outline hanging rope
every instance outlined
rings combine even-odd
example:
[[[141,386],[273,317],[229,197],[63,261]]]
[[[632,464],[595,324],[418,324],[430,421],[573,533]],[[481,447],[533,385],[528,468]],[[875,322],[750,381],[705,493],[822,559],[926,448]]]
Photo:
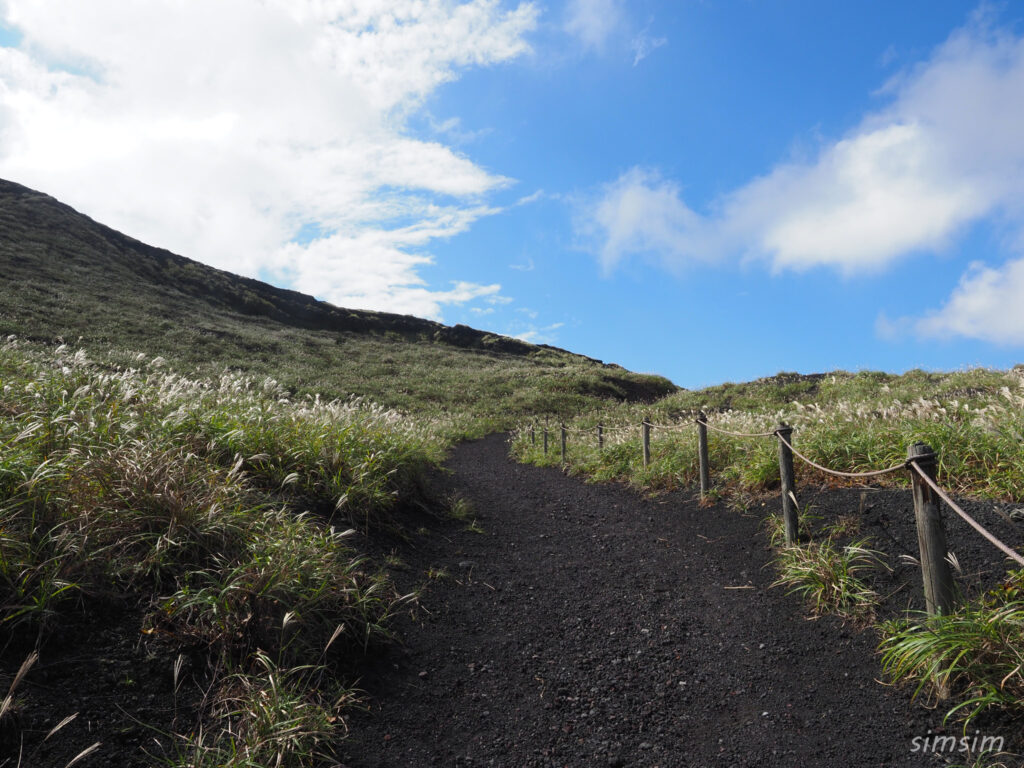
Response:
[[[862,478],[875,477],[895,472],[906,468],[906,462],[885,469],[862,472],[846,472],[830,469],[819,464],[813,461],[795,449],[790,442],[785,439],[779,432],[775,432],[774,435],[792,451],[792,452],[806,463],[815,468],[830,475],[849,478]]]
[[[911,460],[907,462],[918,474],[940,497],[948,506],[991,543],[1020,565],[1024,566],[1024,556],[1016,552],[989,532],[978,522],[955,503],[920,466],[916,461]]]
[[[692,428],[692,424],[687,423],[670,425],[664,425],[647,422],[650,427],[663,430],[672,431],[680,431],[690,429]]]
[[[706,421],[702,422],[707,428],[719,433],[737,437],[753,438],[760,437],[771,437],[775,435],[775,432],[747,433],[730,431],[712,425]]]

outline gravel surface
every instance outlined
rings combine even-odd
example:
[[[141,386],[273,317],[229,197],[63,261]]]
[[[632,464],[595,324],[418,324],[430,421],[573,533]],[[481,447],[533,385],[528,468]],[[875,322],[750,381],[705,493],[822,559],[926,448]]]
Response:
[[[969,762],[963,751],[923,754],[922,739],[937,735],[961,735],[957,725],[942,726],[943,709],[928,709],[907,690],[880,685],[876,630],[829,617],[811,620],[798,598],[770,586],[775,576],[761,518],[779,499],[759,500],[745,513],[721,504],[702,508],[688,492],[648,499],[618,485],[588,485],[555,469],[514,464],[501,436],[460,445],[449,462],[448,486],[472,502],[482,534],[456,524],[434,532],[403,553],[410,586],[421,585],[427,568],[434,569],[417,611],[403,618],[398,627],[404,641],[379,658],[361,683],[369,707],[351,718],[351,734],[340,749],[346,768],[465,766],[929,766]],[[897,557],[917,550],[909,491],[813,490],[799,499],[827,522],[855,512],[862,520],[861,531],[898,566],[876,586],[885,596],[881,615],[923,606],[917,569]],[[960,526],[950,522],[949,542],[971,574],[993,584],[1005,569],[985,542],[974,545]],[[1007,750],[1022,751],[1021,727],[1004,717],[971,723],[970,735],[1003,735]],[[990,524],[1013,545],[1021,544],[1019,525],[985,504],[986,525]],[[1002,758],[1009,767],[1021,760]]]

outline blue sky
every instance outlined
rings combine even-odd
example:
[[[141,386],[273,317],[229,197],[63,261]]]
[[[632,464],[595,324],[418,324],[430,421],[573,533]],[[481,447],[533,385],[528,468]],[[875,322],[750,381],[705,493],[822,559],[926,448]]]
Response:
[[[1008,367],[1024,358],[1024,9],[1014,3],[634,0],[305,2],[183,4],[167,0],[95,2],[0,0],[0,176],[36,187],[133,236],[232,271],[302,290],[344,306],[407,312],[557,345],[694,387],[794,370]]]

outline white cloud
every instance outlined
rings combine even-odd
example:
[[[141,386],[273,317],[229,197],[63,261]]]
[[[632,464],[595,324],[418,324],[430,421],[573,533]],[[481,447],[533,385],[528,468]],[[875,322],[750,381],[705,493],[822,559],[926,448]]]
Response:
[[[623,15],[618,0],[569,0],[566,9],[565,31],[579,39],[584,48],[602,50],[610,38],[623,23]]]
[[[419,273],[419,269],[434,262],[430,256],[415,254],[403,249],[404,242],[389,232],[367,231],[357,235],[347,236],[337,234],[316,240],[304,246],[292,242],[284,247],[284,266],[279,269],[295,289],[349,308],[398,311],[432,319],[441,319],[443,305],[463,304],[473,300],[498,294],[501,285],[480,285],[467,282],[456,282],[447,290],[430,289]]]
[[[933,136],[919,123],[894,123],[841,140],[824,151],[812,166],[790,165],[777,167],[771,174],[730,195],[718,224],[725,228],[724,236],[736,239],[751,253],[767,255],[775,269],[803,269],[826,264],[847,273],[878,270],[915,249],[941,249],[960,227],[989,210],[992,202],[975,179],[948,171]]]
[[[896,324],[897,328],[909,327],[921,337],[946,338],[957,336],[1009,345],[1020,345],[1024,343],[1024,259],[1015,259],[998,268],[989,267],[979,262],[973,263],[942,308],[916,320],[910,321],[906,319]]]
[[[432,239],[461,232],[475,219],[497,211],[480,203],[487,194],[511,183],[440,143],[410,139],[404,122],[432,90],[467,67],[505,62],[529,50],[524,37],[536,24],[537,9],[528,1],[506,10],[495,0],[282,0],[181,3],[174,0],[0,1],[4,22],[23,36],[18,49],[0,48],[0,175],[36,187],[133,236],[233,271],[255,276],[260,270],[295,276],[296,287],[330,299],[358,301],[359,306],[439,316],[440,306],[490,294],[490,286],[431,291],[419,274],[432,258],[422,251]],[[289,242],[309,224],[330,235],[302,247]]]
[[[449,290],[428,289],[418,270],[434,263],[433,257],[417,250],[433,240],[452,237],[466,230],[479,217],[495,213],[499,209],[479,208],[438,208],[418,210],[419,222],[409,226],[390,230],[347,228],[302,244],[293,241],[282,248],[273,271],[296,289],[345,307],[399,311],[433,319],[442,319],[442,305],[464,303],[485,297],[489,304],[507,303],[512,300],[499,295],[501,286],[497,284],[483,286],[467,282],[458,282]]]
[[[631,253],[654,253],[673,267],[699,259],[739,257],[767,260],[775,270],[829,266],[846,273],[877,271],[915,251],[944,249],[969,224],[982,218],[1002,214],[1024,229],[1024,39],[990,29],[981,18],[951,36],[929,59],[885,86],[890,105],[866,117],[845,138],[825,146],[811,162],[785,162],[711,204],[705,213],[696,213],[684,200],[677,185],[635,168],[604,189],[601,198],[581,216],[584,234],[601,235],[593,249],[607,269]]]
[[[600,197],[594,204],[586,206],[586,213],[577,228],[587,241],[595,246],[602,266],[607,273],[628,254],[644,254],[659,257],[669,264],[678,263],[678,257],[685,254],[687,258],[700,258],[699,240],[700,218],[682,202],[678,185],[662,179],[655,171],[633,168],[602,189]]]

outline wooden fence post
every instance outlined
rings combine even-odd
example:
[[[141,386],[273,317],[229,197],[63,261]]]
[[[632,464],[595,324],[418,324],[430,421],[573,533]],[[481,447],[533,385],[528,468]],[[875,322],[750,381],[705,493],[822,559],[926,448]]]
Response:
[[[702,500],[707,495],[710,489],[710,477],[707,432],[706,415],[702,410],[697,418],[697,424],[699,444],[698,448],[699,460],[700,490]]]
[[[954,606],[954,584],[951,566],[947,559],[947,545],[941,517],[941,502],[937,495],[911,466],[912,488],[927,611],[931,616],[939,613],[948,614]],[[934,481],[936,473],[937,457],[927,444],[917,442],[908,447],[908,460],[912,460]]]
[[[531,445],[535,445],[536,441],[535,428],[533,424],[531,424],[530,432],[531,444]]]
[[[642,423],[642,448],[643,464],[644,468],[648,467],[650,460],[650,425],[645,418]]]
[[[567,431],[564,423],[560,424],[561,432],[561,461],[564,465],[566,462],[566,439]]]
[[[548,429],[546,424],[542,431],[543,439],[543,450],[545,457],[548,453]]]
[[[603,425],[599,423],[597,426],[597,430],[598,442],[599,451],[603,451],[604,443],[603,429]]]
[[[779,423],[776,428],[777,435],[782,439],[778,439],[778,453],[780,472],[782,499],[782,507],[785,530],[786,545],[793,545],[797,543],[799,533],[798,528],[798,517],[795,493],[795,483],[792,451],[786,442],[791,443],[793,428],[784,423]]]

